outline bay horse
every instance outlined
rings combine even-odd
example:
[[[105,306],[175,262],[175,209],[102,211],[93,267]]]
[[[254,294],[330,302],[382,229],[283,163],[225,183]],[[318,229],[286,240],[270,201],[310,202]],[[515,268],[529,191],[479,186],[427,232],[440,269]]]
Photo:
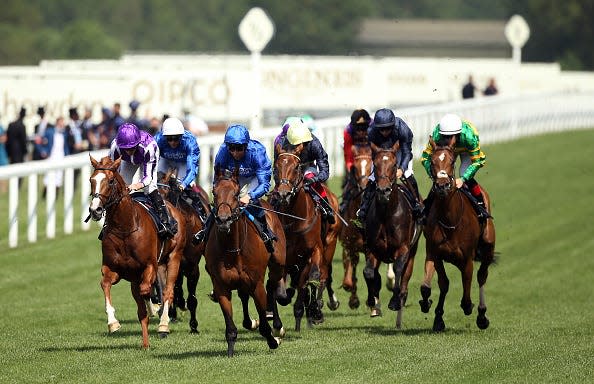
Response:
[[[126,183],[118,172],[121,159],[112,161],[109,156],[104,157],[98,162],[90,155],[90,160],[94,170],[90,178],[92,198],[89,209],[91,218],[98,222],[105,214],[102,242],[102,274],[101,285],[105,299],[105,308],[108,320],[108,329],[111,334],[120,329],[120,323],[116,318],[111,296],[111,287],[122,279],[130,281],[132,294],[137,305],[137,313],[142,331],[143,348],[149,348],[149,338],[148,334],[149,314],[154,315],[150,299],[151,288],[155,281],[159,264],[165,264],[168,272],[166,284],[163,293],[163,310],[158,328],[159,336],[166,337],[169,332],[169,323],[168,308],[173,302],[173,287],[176,280],[183,251],[186,241],[186,231],[181,213],[175,208],[168,204],[171,214],[178,223],[178,231],[172,239],[159,238],[156,226],[149,212],[138,202],[133,200],[127,189]]]
[[[278,239],[274,243],[274,256],[269,253],[255,226],[249,217],[250,213],[240,205],[239,170],[237,166],[233,174],[216,168],[213,188],[213,212],[215,219],[215,227],[209,232],[205,251],[206,269],[212,280],[214,297],[219,304],[225,320],[225,333],[227,344],[227,354],[230,358],[234,353],[234,347],[237,337],[237,329],[233,320],[231,292],[237,290],[242,303],[244,328],[251,330],[257,327],[260,334],[266,339],[270,349],[277,349],[285,332],[276,305],[272,305],[274,334],[266,318],[267,302],[274,302],[276,297],[271,286],[267,292],[264,283],[267,267],[269,267],[269,280],[277,283],[283,279],[286,250],[286,241],[280,220],[273,212],[266,211],[267,223]],[[250,295],[254,301],[259,316],[258,321],[249,319],[248,302]],[[269,209],[270,205],[262,200],[262,206]]]
[[[445,331],[445,323],[443,319],[445,298],[449,288],[449,281],[444,266],[444,261],[455,265],[462,273],[463,294],[460,305],[467,317],[472,313],[473,305],[470,295],[473,273],[473,265],[475,260],[481,263],[477,273],[477,280],[479,287],[479,298],[478,315],[476,321],[478,328],[485,329],[489,326],[486,310],[484,288],[488,275],[488,266],[494,262],[495,230],[492,218],[488,218],[485,223],[480,222],[467,195],[455,186],[455,135],[446,145],[438,146],[431,137],[430,144],[433,150],[431,158],[431,174],[433,181],[432,189],[435,197],[424,228],[424,233],[426,240],[426,249],[425,272],[421,290],[422,299],[419,303],[423,312],[428,313],[432,302],[429,298],[431,294],[431,282],[434,272],[437,272],[440,292],[433,325],[433,332]],[[481,187],[486,208],[491,212],[489,194]]]
[[[325,287],[331,285],[331,266],[339,234],[343,223],[337,219],[332,226],[324,220],[321,214],[316,208],[316,204],[312,196],[305,190],[303,169],[301,163],[300,155],[303,149],[302,143],[290,151],[284,150],[278,143],[275,148],[277,155],[274,166],[276,184],[273,194],[273,198],[275,209],[282,213],[287,213],[304,219],[300,220],[287,215],[280,215],[287,239],[287,269],[291,278],[291,288],[297,288],[297,295],[293,310],[296,322],[295,330],[300,331],[301,321],[305,312],[309,326],[323,322],[322,305],[323,307],[322,295]],[[338,198],[325,186],[329,202],[334,211],[338,213]],[[331,293],[329,307],[336,310],[337,306],[331,303],[335,297]]]
[[[388,263],[394,263],[396,282],[392,289],[392,296],[388,305],[389,310],[398,311],[396,322],[396,327],[401,329],[402,319],[402,312],[406,302],[408,293],[408,285],[412,272],[419,239],[421,232],[420,226],[414,218],[411,206],[401,188],[397,183],[397,154],[399,145],[397,141],[391,148],[383,149],[371,143],[376,188],[365,221],[365,240],[367,245],[366,264],[363,274],[368,288],[367,306],[371,309],[371,317],[381,315],[379,296],[381,285],[381,278],[378,270],[381,262]]]
[[[191,333],[198,333],[198,322],[196,316],[196,311],[198,303],[196,291],[200,276],[199,263],[204,252],[205,246],[204,242],[194,245],[192,242],[193,234],[202,229],[204,224],[197,211],[182,195],[182,191],[178,188],[179,184],[176,170],[171,170],[160,177],[159,190],[163,197],[178,209],[182,214],[185,221],[186,235],[186,243],[183,249],[183,253],[178,277],[174,287],[174,299],[173,303],[170,307],[169,315],[172,321],[177,318],[177,309],[185,310],[187,304],[187,308],[190,314],[189,324]],[[197,193],[199,197],[207,215],[210,213],[209,202],[209,196],[203,188],[196,186]],[[186,278],[186,287],[188,292],[187,299],[187,303],[184,299],[182,286],[184,275]],[[158,277],[160,281],[164,279]]]
[[[373,162],[371,147],[365,139],[365,143],[351,145],[354,160],[352,169],[347,175],[347,181],[344,188],[343,196],[350,195],[351,197],[345,209],[344,218],[348,223],[357,218],[356,213],[360,206],[362,194],[368,184],[369,176],[371,175]],[[356,270],[359,260],[359,255],[366,252],[366,245],[362,233],[353,225],[348,226],[343,226],[340,235],[340,240],[343,248],[342,257],[344,269],[344,274],[342,286],[345,291],[350,292],[349,305],[351,309],[359,308],[360,302],[357,292],[357,277]]]

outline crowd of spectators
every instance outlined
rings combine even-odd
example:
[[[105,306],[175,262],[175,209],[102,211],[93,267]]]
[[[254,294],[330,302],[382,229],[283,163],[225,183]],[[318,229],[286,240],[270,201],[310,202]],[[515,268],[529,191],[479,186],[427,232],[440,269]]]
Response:
[[[68,111],[68,117],[58,116],[51,120],[48,117],[44,106],[39,106],[36,112],[38,118],[32,136],[28,135],[24,120],[28,112],[25,107],[21,107],[17,119],[11,122],[6,130],[0,123],[0,166],[34,160],[40,160],[73,154],[83,151],[89,151],[109,148],[119,126],[126,122],[130,122],[154,136],[161,128],[162,123],[168,116],[143,118],[138,113],[140,102],[133,100],[129,103],[130,113],[127,117],[121,114],[121,103],[114,103],[112,108],[105,107],[101,108],[101,119],[95,122],[92,118],[92,111],[89,107],[81,111],[78,107],[71,107]],[[201,119],[194,115],[186,108],[181,119],[187,129],[196,136],[208,133],[208,125]]]

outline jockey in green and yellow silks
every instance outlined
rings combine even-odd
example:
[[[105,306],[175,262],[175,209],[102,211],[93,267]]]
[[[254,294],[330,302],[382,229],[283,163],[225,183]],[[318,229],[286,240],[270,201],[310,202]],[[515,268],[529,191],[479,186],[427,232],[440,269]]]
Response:
[[[486,157],[482,151],[480,145],[479,135],[475,126],[469,121],[461,119],[458,115],[452,114],[446,114],[434,129],[431,136],[434,142],[438,144],[450,139],[452,136],[456,136],[455,153],[459,156],[461,161],[459,173],[460,177],[455,179],[457,188],[462,188],[465,183],[475,200],[476,199],[479,205],[479,218],[483,219],[489,216],[485,207],[480,185],[475,181],[475,176],[479,169],[485,165]],[[433,150],[431,144],[428,143],[422,154],[422,164],[431,178],[431,158]],[[425,215],[429,212],[431,202],[433,201],[431,193],[425,201]]]

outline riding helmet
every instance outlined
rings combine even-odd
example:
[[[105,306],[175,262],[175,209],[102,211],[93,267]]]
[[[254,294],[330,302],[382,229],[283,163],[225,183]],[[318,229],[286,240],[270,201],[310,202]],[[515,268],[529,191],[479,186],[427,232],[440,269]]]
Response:
[[[228,144],[239,144],[246,145],[249,143],[250,139],[249,133],[247,128],[244,125],[236,124],[228,127],[224,138],[224,142]]]
[[[163,123],[163,126],[162,131],[164,136],[174,135],[183,135],[184,131],[184,127],[182,123],[179,119],[174,117],[169,117],[171,118],[167,118]]]
[[[377,110],[374,116],[374,125],[379,128],[394,126],[396,121],[395,116],[392,110],[385,108]]]
[[[455,114],[450,113],[443,116],[439,123],[439,133],[443,135],[453,135],[461,132],[462,128],[462,121],[460,117]]]
[[[116,138],[116,143],[119,148],[125,149],[134,148],[140,143],[141,139],[141,135],[139,130],[135,124],[129,123],[124,123],[119,127],[118,132]]]

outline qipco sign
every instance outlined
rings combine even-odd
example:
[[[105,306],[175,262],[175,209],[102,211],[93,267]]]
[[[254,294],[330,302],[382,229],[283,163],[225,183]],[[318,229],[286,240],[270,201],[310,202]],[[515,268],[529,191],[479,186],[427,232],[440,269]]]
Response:
[[[163,104],[167,105],[184,103],[189,103],[195,106],[214,106],[227,105],[229,98],[229,87],[226,78],[222,76],[220,77],[207,77],[180,79],[140,79],[133,82],[132,87],[132,97],[144,104]]]

